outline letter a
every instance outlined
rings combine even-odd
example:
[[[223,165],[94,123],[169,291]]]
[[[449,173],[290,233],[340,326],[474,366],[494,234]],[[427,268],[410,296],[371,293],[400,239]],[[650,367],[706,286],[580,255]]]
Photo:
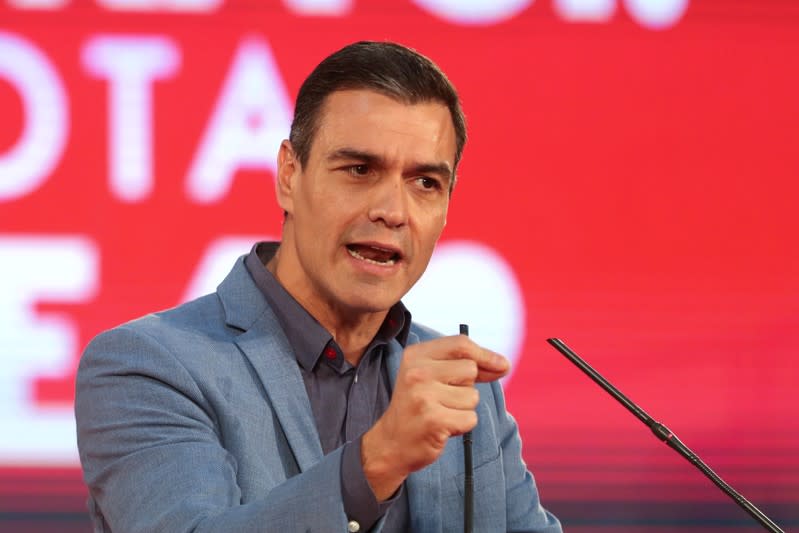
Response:
[[[280,143],[289,131],[292,111],[285,87],[268,45],[261,40],[249,39],[242,43],[238,50],[205,134],[188,173],[186,186],[189,198],[198,203],[211,203],[221,200],[230,189],[235,172],[240,168],[270,170],[274,176],[276,169],[276,156]]]

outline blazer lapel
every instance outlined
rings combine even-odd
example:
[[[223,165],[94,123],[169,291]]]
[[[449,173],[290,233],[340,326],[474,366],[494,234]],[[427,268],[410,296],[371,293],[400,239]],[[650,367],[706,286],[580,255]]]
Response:
[[[240,258],[229,275],[218,288],[217,292],[225,309],[228,325],[244,331],[233,340],[248,358],[260,379],[301,471],[309,469],[322,458],[323,453],[308,397],[295,356],[276,317],[255,285]]]
[[[305,471],[317,463],[323,455],[310,404],[294,354],[275,316],[249,275],[243,261],[240,257],[231,272],[219,286],[217,292],[226,314],[227,325],[243,331],[233,340],[250,361],[263,385],[301,471]],[[413,531],[442,531],[440,465],[437,461],[427,467],[412,474],[406,480]],[[395,385],[403,349],[397,341],[391,341],[386,364],[393,390]],[[407,344],[419,343],[418,336],[411,332]]]
[[[271,335],[265,335],[259,326],[250,330],[238,337],[235,341],[251,362],[263,384],[270,401],[301,471],[305,471],[314,465],[322,458],[323,454],[310,404],[295,356],[281,330],[278,336],[273,329]],[[274,327],[280,327],[275,319]]]
[[[412,531],[426,532],[431,531],[437,532],[442,530],[442,524],[440,463],[437,461],[411,474],[406,480],[406,487],[408,494]],[[401,361],[403,347],[396,341],[392,341],[389,345],[387,361],[388,372],[393,391]],[[408,345],[419,342],[418,336],[410,332],[408,340]]]

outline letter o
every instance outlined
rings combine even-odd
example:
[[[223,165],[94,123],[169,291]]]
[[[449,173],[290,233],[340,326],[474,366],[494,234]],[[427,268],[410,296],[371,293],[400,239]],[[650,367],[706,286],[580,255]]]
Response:
[[[19,93],[23,104],[24,125],[21,135],[7,152],[0,154],[0,201],[14,200],[35,190],[48,178],[59,161],[64,149],[68,125],[68,103],[60,78],[47,57],[32,44],[13,34],[0,31],[0,78],[7,79]]]

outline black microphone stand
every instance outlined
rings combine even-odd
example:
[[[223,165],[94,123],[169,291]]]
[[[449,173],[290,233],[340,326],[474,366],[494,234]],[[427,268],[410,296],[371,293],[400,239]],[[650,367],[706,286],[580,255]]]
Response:
[[[474,488],[473,475],[472,452],[472,432],[469,431],[463,434],[464,466],[464,533],[472,533],[473,527],[473,506]],[[466,324],[460,324],[459,329],[459,333],[469,337],[469,326]]]
[[[725,482],[697,456],[674,435],[666,426],[652,419],[649,415],[617,389],[560,340],[556,338],[551,338],[546,341],[559,351],[647,426],[657,438],[664,442],[696,467],[718,487],[764,527],[765,529],[774,533],[785,533],[782,529],[778,526],[761,511]]]

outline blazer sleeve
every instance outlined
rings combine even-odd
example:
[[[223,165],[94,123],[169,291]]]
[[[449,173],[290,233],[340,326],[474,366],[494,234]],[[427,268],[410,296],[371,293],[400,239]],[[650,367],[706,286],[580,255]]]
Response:
[[[497,419],[497,430],[500,440],[506,495],[506,509],[507,531],[512,532],[547,533],[561,533],[562,529],[559,520],[542,506],[534,478],[526,466],[522,457],[522,444],[516,422],[506,409],[504,394],[499,381],[491,383]]]
[[[99,336],[86,348],[77,373],[75,410],[79,451],[92,506],[103,515],[94,517],[100,531],[130,532],[190,532],[347,531],[347,521],[342,502],[340,479],[341,449],[326,456],[312,468],[290,478],[259,498],[244,502],[238,485],[236,460],[222,447],[216,416],[193,377],[180,361],[154,338],[134,327],[123,326]]]

